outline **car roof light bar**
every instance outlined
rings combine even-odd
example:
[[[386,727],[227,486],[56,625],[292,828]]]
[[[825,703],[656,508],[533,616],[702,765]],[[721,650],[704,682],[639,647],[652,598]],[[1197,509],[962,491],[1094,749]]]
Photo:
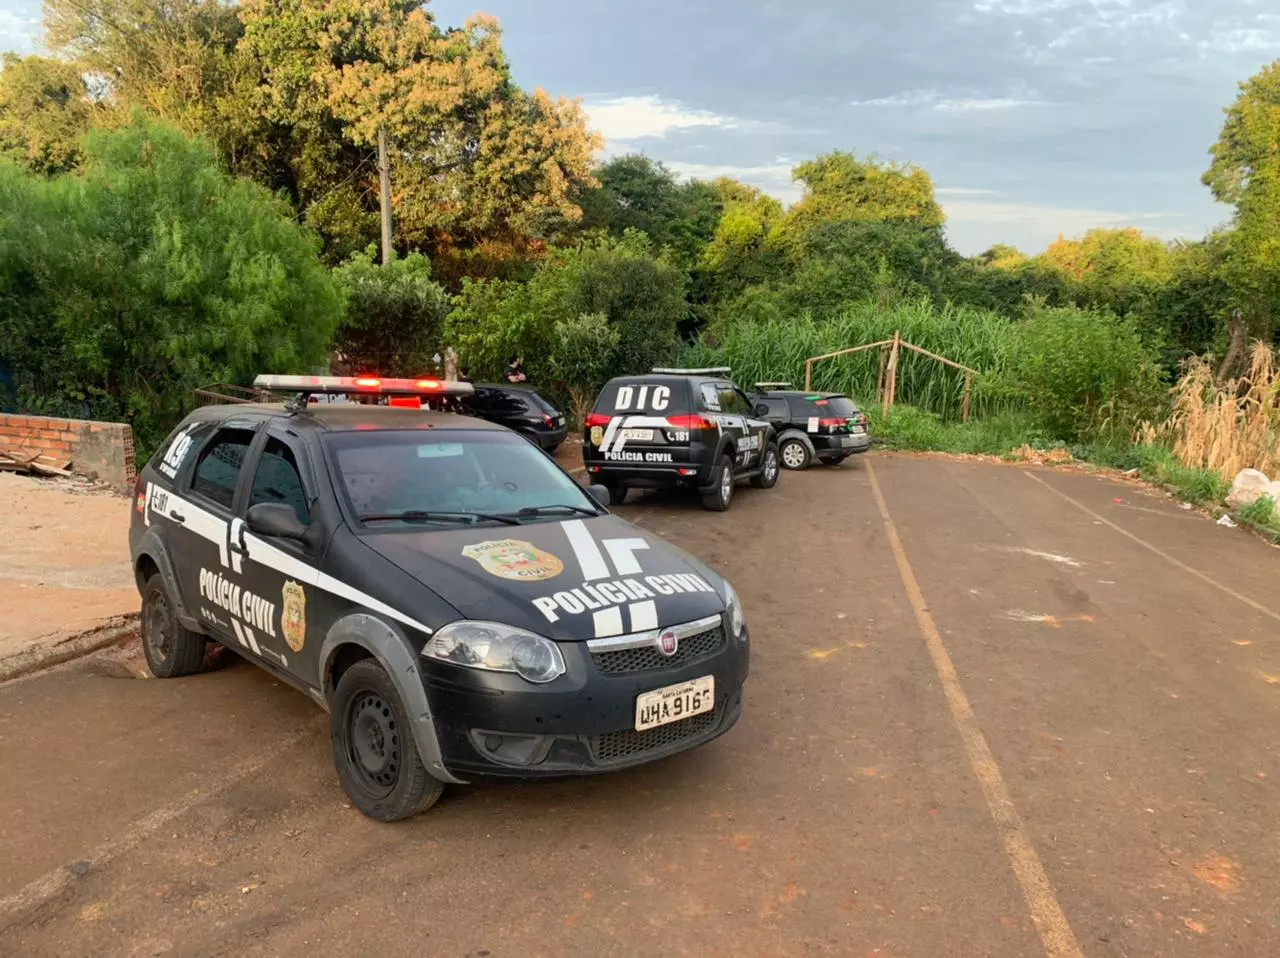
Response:
[[[263,374],[255,378],[253,387],[266,391],[296,393],[295,397],[286,404],[292,413],[305,409],[309,397],[314,394],[341,395],[421,396],[428,395],[460,396],[474,394],[474,388],[471,383],[455,382],[432,378],[409,379],[372,376],[316,376]]]
[[[792,385],[789,381],[767,381],[763,382],[758,382],[753,385],[758,388],[781,388],[788,387]]]
[[[701,375],[720,374],[727,375],[731,372],[730,367],[685,368],[655,367],[650,371],[654,374],[679,375]]]

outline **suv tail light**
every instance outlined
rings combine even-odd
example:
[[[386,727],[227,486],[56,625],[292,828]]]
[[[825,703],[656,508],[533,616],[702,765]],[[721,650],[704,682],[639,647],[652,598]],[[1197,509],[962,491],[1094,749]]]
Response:
[[[554,426],[554,419],[551,415],[547,414],[543,414],[542,418],[546,426],[550,428]]]
[[[135,498],[135,506],[136,510],[140,515],[146,512],[146,502],[145,481],[142,472],[139,470],[136,476],[134,488]]]
[[[697,414],[668,416],[666,420],[670,427],[681,430],[697,430],[713,428],[713,423],[702,416]]]
[[[606,426],[610,423],[612,416],[605,414],[591,413],[586,418],[585,424],[589,427],[602,426]]]
[[[845,419],[837,418],[822,418],[819,422],[819,426],[827,428],[833,432],[847,428],[847,423]]]

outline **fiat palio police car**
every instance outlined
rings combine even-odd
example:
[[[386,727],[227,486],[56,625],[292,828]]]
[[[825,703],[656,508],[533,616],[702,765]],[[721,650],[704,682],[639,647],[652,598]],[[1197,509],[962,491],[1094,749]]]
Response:
[[[483,777],[523,778],[587,774],[642,764],[706,742],[728,730],[739,718],[749,663],[748,632],[739,600],[728,583],[696,558],[609,513],[606,489],[584,490],[537,447],[505,428],[472,417],[380,405],[386,397],[467,391],[469,384],[370,378],[263,376],[254,385],[261,390],[296,394],[289,402],[206,406],[190,414],[138,476],[130,545],[141,601],[145,658],[156,677],[177,677],[200,669],[208,641],[222,643],[303,691],[330,712],[332,753],[341,785],[358,809],[386,822],[429,808],[446,785]],[[318,405],[307,398],[337,393],[362,401]]]

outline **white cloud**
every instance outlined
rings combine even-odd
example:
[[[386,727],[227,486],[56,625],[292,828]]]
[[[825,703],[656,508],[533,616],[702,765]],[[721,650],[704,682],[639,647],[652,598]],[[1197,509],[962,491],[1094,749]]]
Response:
[[[851,102],[851,106],[870,107],[928,107],[933,110],[954,112],[1007,110],[1025,106],[1046,105],[1044,101],[1031,97],[994,97],[972,96],[968,97],[944,96],[937,90],[926,89],[909,91],[890,96]]]
[[[779,157],[773,163],[749,166],[673,161],[664,161],[664,165],[680,176],[706,180],[727,176],[756,187],[788,204],[797,201],[803,193],[803,186],[792,181],[792,170],[796,163],[784,157]]]
[[[646,138],[664,138],[670,131],[698,127],[725,128],[738,125],[733,118],[706,111],[690,109],[679,102],[667,100],[655,95],[617,97],[585,102],[583,107],[588,116],[590,125],[607,139],[628,141]]]
[[[1001,237],[1027,244],[1023,249],[1029,253],[1046,245],[1059,235],[1078,236],[1093,228],[1139,227],[1147,234],[1166,239],[1200,235],[1202,230],[1181,224],[1181,214],[1169,212],[1139,212],[1067,207],[986,200],[975,198],[947,201],[945,190],[937,190],[952,240],[964,253],[975,252]]]
[[[934,190],[937,196],[992,196],[999,195],[998,191],[980,188],[952,187],[938,187]]]
[[[34,48],[40,24],[39,17],[27,17],[10,10],[0,10],[0,49],[7,51],[28,52]]]
[[[1248,28],[1214,29],[1208,39],[1199,42],[1200,48],[1228,53],[1257,52],[1266,52],[1270,53],[1280,51],[1280,30],[1260,27]]]

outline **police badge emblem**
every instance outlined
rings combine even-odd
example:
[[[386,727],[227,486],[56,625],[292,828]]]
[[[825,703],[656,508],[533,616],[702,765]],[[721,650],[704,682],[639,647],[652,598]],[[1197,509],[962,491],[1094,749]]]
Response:
[[[282,589],[282,614],[281,625],[284,636],[289,647],[296,653],[302,650],[305,640],[306,627],[305,592],[301,585],[293,581],[286,581]]]
[[[535,581],[553,578],[563,570],[563,562],[553,555],[538,549],[531,543],[521,540],[506,539],[476,543],[462,549],[462,556],[476,560],[486,572],[499,577],[520,581]]]
[[[602,444],[604,433],[603,427],[597,425],[591,427],[590,438],[593,445],[598,446]]]

